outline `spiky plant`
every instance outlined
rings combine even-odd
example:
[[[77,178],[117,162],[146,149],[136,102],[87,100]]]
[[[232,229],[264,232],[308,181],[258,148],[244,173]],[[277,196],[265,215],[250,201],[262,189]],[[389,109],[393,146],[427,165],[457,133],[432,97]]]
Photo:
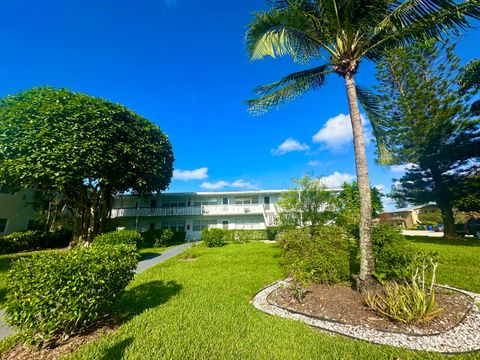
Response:
[[[355,76],[362,60],[377,61],[385,49],[415,42],[420,39],[431,38],[441,39],[452,32],[457,34],[469,26],[468,17],[480,20],[480,0],[468,0],[464,2],[456,2],[452,0],[270,0],[271,6],[270,10],[254,13],[246,34],[246,46],[251,60],[257,60],[269,56],[274,57],[290,55],[296,63],[314,63],[325,58],[324,63],[288,75],[278,81],[255,89],[257,98],[246,101],[253,113],[261,113],[287,102],[310,90],[317,90],[326,84],[327,75],[335,73],[343,77],[345,81],[352,125],[357,177],[361,203],[360,232],[360,246],[361,256],[360,273],[356,283],[361,291],[366,291],[371,282],[374,269],[371,241],[371,201],[367,162],[355,81]],[[385,155],[380,136],[381,124],[372,123],[374,134],[377,139],[380,155]],[[365,93],[358,95],[369,96]]]

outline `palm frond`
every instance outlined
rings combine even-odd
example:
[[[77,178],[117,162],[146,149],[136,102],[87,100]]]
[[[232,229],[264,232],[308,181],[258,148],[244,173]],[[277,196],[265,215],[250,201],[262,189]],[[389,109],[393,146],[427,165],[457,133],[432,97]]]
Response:
[[[381,106],[381,103],[377,95],[370,90],[357,85],[356,90],[358,99],[369,119],[371,123],[373,132],[374,135],[378,153],[377,162],[382,165],[388,165],[392,159],[392,155],[388,145],[389,141],[388,136],[389,124],[389,120],[384,116],[384,112]]]
[[[268,11],[255,13],[253,20],[249,26],[246,35],[246,43],[248,52],[251,60],[255,60],[260,59],[266,56],[276,57],[288,54],[297,62],[305,63],[310,59],[319,57],[323,48],[333,54],[333,50],[325,44],[327,40],[323,34],[328,32],[323,32],[321,22],[315,14],[302,8],[301,3],[297,2],[292,2],[286,9],[278,9],[274,8]]]
[[[408,0],[403,2],[397,1],[398,7],[375,28],[375,33],[370,42],[371,45],[364,51],[363,55],[372,60],[377,60],[386,49],[400,46],[413,44],[419,40],[431,39],[442,40],[450,33],[459,34],[461,30],[465,30],[469,25],[468,18],[480,20],[480,0],[469,0],[458,4],[449,0]]]
[[[249,107],[249,111],[254,114],[261,114],[267,111],[272,107],[277,107],[301,95],[305,92],[311,90],[315,90],[321,87],[325,84],[327,75],[333,71],[330,64],[326,64],[317,67],[302,71],[293,73],[274,83],[255,88],[254,91],[259,97],[255,99],[251,99],[246,101]]]

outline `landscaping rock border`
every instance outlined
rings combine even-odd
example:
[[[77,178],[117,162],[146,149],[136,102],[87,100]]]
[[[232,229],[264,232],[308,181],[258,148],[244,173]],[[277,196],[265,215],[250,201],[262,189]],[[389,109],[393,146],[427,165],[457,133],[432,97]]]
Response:
[[[391,332],[379,331],[366,326],[346,324],[327,319],[322,319],[311,317],[274,305],[268,301],[268,296],[280,287],[289,285],[289,279],[275,282],[263,289],[254,296],[252,303],[256,308],[268,314],[304,322],[311,326],[330,332],[382,345],[387,345],[414,350],[447,353],[456,353],[476,351],[480,350],[480,294],[467,291],[444,285],[437,286],[462,293],[472,298],[472,305],[462,321],[456,326],[441,334],[429,335],[419,335]]]

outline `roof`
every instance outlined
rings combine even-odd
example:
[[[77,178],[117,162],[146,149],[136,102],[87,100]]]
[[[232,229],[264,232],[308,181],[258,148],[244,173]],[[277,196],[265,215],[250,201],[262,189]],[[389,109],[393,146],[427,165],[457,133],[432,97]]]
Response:
[[[216,191],[208,192],[164,192],[159,194],[151,195],[152,196],[208,196],[231,195],[245,195],[268,194],[279,194],[284,193],[289,191],[289,189],[271,189],[269,190],[244,190],[226,191],[222,191],[214,192]],[[329,191],[339,192],[342,189],[326,189]],[[133,194],[126,194],[117,196],[124,196],[126,197],[131,196],[138,196]]]
[[[436,206],[436,204],[434,203],[428,203],[430,204],[425,204],[417,206],[408,207],[395,209],[388,211],[382,212],[385,214],[395,213],[402,212],[410,212],[415,210],[420,209],[427,206]]]

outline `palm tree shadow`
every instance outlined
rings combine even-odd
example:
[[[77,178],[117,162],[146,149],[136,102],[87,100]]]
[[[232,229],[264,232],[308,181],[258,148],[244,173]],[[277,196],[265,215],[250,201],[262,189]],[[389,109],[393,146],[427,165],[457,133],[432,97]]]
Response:
[[[156,280],[140,284],[126,291],[124,295],[121,297],[116,305],[116,313],[127,320],[139,314],[148,309],[153,308],[165,303],[173,296],[179,293],[182,288],[181,285],[174,281],[163,282],[163,281]]]
[[[133,337],[129,337],[113,345],[107,349],[103,355],[99,360],[106,360],[119,359],[123,358],[123,355],[126,349],[133,341]]]

